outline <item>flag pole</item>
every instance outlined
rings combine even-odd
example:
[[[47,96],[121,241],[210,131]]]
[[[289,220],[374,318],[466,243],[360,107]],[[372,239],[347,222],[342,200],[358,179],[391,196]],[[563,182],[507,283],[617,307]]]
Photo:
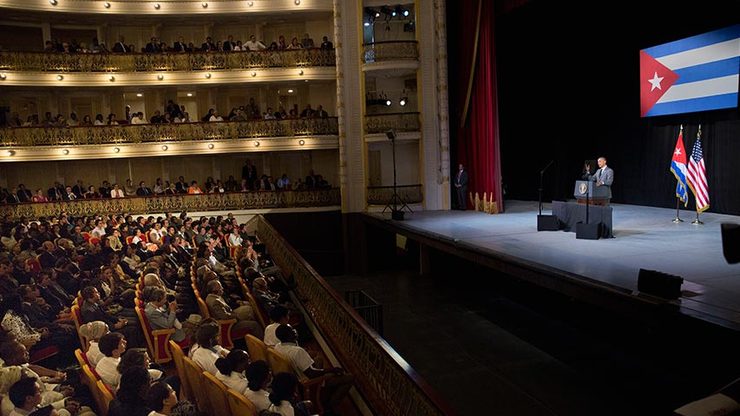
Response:
[[[705,224],[699,219],[699,212],[698,199],[695,193],[696,211],[696,218],[695,220],[691,222],[691,224],[696,225],[701,225]],[[699,127],[697,135],[697,141],[701,136],[701,124],[699,124]]]
[[[695,220],[691,222],[691,224],[696,225],[701,225],[705,224],[699,219],[699,211],[697,210],[696,214],[696,218]]]
[[[671,221],[674,223],[679,223],[684,222],[680,217],[679,212],[680,214],[680,198],[678,197],[676,197],[676,217]]]

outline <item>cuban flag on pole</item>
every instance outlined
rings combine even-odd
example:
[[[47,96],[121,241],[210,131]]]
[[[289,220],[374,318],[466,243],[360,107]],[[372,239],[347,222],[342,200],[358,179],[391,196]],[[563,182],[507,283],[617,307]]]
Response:
[[[682,201],[686,207],[688,203],[687,180],[688,173],[687,166],[687,158],[683,140],[683,127],[681,124],[681,127],[673,154],[671,163],[670,170],[675,176],[677,181],[676,188],[676,197]]]
[[[740,78],[740,24],[642,50],[640,52],[640,86],[641,116],[645,117],[703,111],[738,107],[738,82]]]

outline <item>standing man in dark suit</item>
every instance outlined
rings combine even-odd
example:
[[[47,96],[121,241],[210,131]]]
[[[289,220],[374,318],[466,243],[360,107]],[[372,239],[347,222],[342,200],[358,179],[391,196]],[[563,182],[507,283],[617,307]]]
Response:
[[[115,53],[126,53],[130,52],[129,48],[128,47],[124,42],[125,42],[125,38],[121,35],[118,42],[113,45],[112,51]]]
[[[468,177],[468,173],[465,169],[463,164],[459,164],[459,169],[455,177],[454,184],[456,190],[457,200],[457,205],[459,210],[465,210],[467,204],[466,200],[467,192]]]
[[[608,192],[607,201],[607,205],[612,196],[611,190],[611,186],[613,182],[614,176],[614,171],[607,166],[607,161],[605,157],[599,157],[597,161],[599,168],[590,178],[591,181],[596,182],[596,187],[606,187]]]

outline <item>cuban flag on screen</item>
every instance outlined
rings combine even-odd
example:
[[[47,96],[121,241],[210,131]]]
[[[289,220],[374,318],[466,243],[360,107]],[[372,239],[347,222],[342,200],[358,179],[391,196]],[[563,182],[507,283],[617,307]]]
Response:
[[[738,103],[738,84],[740,77],[740,24],[642,50],[640,52],[640,93],[642,117],[703,111],[736,107]]]

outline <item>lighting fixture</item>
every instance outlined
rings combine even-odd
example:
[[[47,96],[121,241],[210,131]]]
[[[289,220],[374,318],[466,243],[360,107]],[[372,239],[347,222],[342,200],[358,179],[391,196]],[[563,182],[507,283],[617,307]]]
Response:
[[[294,92],[294,90],[292,89],[288,89],[287,93],[288,92],[290,94]]]
[[[108,2],[105,2],[104,5],[105,8],[110,8],[111,6],[112,5]]]
[[[119,153],[120,152],[120,148],[118,147],[114,147],[113,150],[115,153]]]
[[[248,1],[247,3],[249,7],[252,7],[254,4],[254,2],[252,1]]]
[[[294,0],[295,5],[300,5],[301,1],[302,0]]]
[[[15,152],[14,150],[9,150],[5,153],[7,153],[7,156],[12,156],[16,153]]]
[[[208,146],[209,149],[213,149],[214,148],[214,144],[213,143],[209,143]]]
[[[161,81],[162,80],[164,79],[164,76],[160,74],[158,76],[157,74],[157,79]]]
[[[114,82],[115,80],[115,76],[111,75],[109,78],[110,83],[111,82]]]
[[[163,151],[167,151],[168,150],[168,146],[166,145],[162,145],[162,147],[161,147]]]
[[[399,102],[399,105],[403,107],[404,106],[407,104],[408,98],[406,97],[402,97]]]
[[[194,95],[191,93],[187,93],[187,95],[186,93],[187,97],[191,97]]]
[[[143,94],[141,93],[137,93],[136,96],[139,97],[143,97]]]
[[[300,70],[299,71],[299,75],[304,75],[304,71],[302,69]]]
[[[7,78],[6,74],[2,73],[4,74],[0,74],[0,80],[5,80]]]
[[[254,77],[256,77],[257,73],[253,71],[252,73],[251,71],[251,76]]]
[[[300,146],[306,145],[305,144],[305,140],[301,139],[302,140],[298,140],[300,141],[298,142]]]
[[[410,15],[410,11],[408,9],[404,9],[402,13],[404,17],[408,17]]]
[[[205,78],[210,79],[211,77],[211,73],[206,73],[205,76]]]
[[[67,149],[63,149],[62,152],[65,155],[67,155],[71,152]]]
[[[254,141],[253,143],[255,147],[259,147],[260,146],[260,142],[258,141]]]
[[[64,79],[63,75],[59,74],[60,75],[56,75],[58,76],[56,77],[58,81],[60,81]]]
[[[364,27],[369,27],[370,25],[370,23],[368,22],[364,22]]]
[[[390,107],[392,104],[392,102],[389,98],[388,101],[387,99],[385,103],[386,105],[386,106]]]
[[[58,0],[49,0],[49,2],[52,6],[56,6],[58,2],[56,1]]]
[[[152,6],[157,10],[159,10],[161,6],[159,3],[156,3]]]
[[[202,2],[202,4],[201,4],[203,8],[207,8],[208,7],[208,3],[206,2]]]

